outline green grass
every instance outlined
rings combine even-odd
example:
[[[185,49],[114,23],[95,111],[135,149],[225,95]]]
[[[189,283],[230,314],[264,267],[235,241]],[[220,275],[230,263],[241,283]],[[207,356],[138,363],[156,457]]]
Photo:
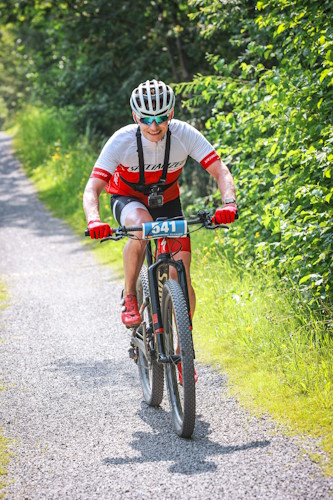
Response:
[[[8,446],[9,442],[7,438],[3,435],[0,427],[0,499],[3,495],[2,491],[6,485],[7,468],[10,460],[10,454],[8,450]],[[0,331],[1,329],[1,311],[7,306],[8,302],[8,294],[7,289],[3,281],[0,278]],[[0,391],[4,389],[0,384]],[[1,356],[1,350],[0,353]]]
[[[197,306],[194,322],[195,343],[198,359],[210,364],[215,364],[228,374],[231,381],[231,390],[246,407],[258,414],[268,412],[278,422],[296,434],[306,433],[319,439],[328,456],[323,460],[322,465],[329,474],[333,474],[333,325],[332,316],[317,317],[303,304],[296,291],[291,292],[286,285],[278,281],[273,271],[268,269],[248,269],[244,266],[236,267],[228,263],[219,250],[223,244],[221,235],[209,239],[204,248],[196,235],[193,239],[193,281],[197,294]]]
[[[231,391],[245,407],[257,414],[268,413],[290,433],[310,435],[318,439],[326,453],[326,458],[321,457],[321,464],[327,474],[333,474],[333,354],[332,315],[330,310],[325,317],[316,316],[304,304],[296,290],[289,290],[287,285],[278,280],[273,269],[253,269],[247,264],[227,259],[223,252],[223,234],[200,231],[192,235],[193,258],[192,263],[192,276],[197,295],[197,307],[194,319],[194,331],[197,360],[216,365],[229,376]],[[100,148],[92,148],[86,138],[75,138],[70,120],[54,112],[32,109],[17,118],[19,128],[15,138],[15,148],[25,167],[38,189],[40,198],[55,215],[66,220],[77,234],[82,235],[86,226],[82,205],[82,193]],[[98,244],[87,239],[82,243],[91,245],[101,262],[112,266],[122,276],[122,249],[125,242]],[[106,194],[100,197],[101,218],[114,224],[109,207],[109,198]]]

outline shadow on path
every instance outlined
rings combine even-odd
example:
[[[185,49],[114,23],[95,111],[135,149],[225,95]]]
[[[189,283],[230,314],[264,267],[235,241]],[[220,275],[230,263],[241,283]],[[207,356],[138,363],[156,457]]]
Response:
[[[160,408],[150,408],[143,402],[138,415],[144,422],[152,427],[153,432],[138,431],[133,433],[133,441],[128,445],[140,455],[133,457],[109,457],[104,459],[105,465],[121,465],[137,463],[170,462],[169,472],[190,475],[213,472],[217,469],[217,465],[211,458],[220,455],[228,455],[237,452],[267,447],[271,441],[253,441],[239,445],[222,445],[209,439],[210,432],[208,423],[204,421],[198,416],[196,420],[196,427],[192,439],[181,439],[173,432],[170,414]]]

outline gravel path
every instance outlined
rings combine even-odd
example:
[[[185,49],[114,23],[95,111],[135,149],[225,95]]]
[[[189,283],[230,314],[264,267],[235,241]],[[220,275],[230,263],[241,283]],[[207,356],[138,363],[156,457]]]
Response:
[[[0,133],[0,277],[8,284],[11,305],[2,314],[1,321],[0,380],[6,383],[6,390],[1,393],[0,423],[6,436],[11,438],[14,452],[9,471],[9,482],[5,499],[120,499],[124,498],[219,499],[265,499],[332,498],[333,481],[324,477],[294,440],[284,437],[269,419],[255,419],[242,409],[235,400],[226,396],[226,379],[208,368],[198,367],[197,403],[198,415],[193,440],[181,440],[173,433],[167,399],[159,409],[148,408],[142,401],[136,366],[128,357],[128,335],[121,326],[119,312],[120,282],[110,269],[97,264],[89,250],[85,249],[65,225],[51,216],[37,199],[34,190],[10,152],[10,137]]]

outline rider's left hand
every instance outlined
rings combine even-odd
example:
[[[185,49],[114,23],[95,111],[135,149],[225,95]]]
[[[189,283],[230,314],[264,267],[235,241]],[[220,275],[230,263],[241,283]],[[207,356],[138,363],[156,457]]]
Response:
[[[237,211],[237,206],[234,204],[227,204],[222,207],[217,209],[215,213],[214,220],[215,224],[226,224],[234,222],[237,217],[238,212]]]

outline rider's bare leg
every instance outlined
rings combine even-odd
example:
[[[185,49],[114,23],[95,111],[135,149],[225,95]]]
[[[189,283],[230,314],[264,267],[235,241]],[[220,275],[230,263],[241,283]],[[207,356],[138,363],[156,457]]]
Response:
[[[175,256],[175,260],[181,259],[183,262],[185,267],[189,297],[191,313],[192,319],[194,314],[196,303],[196,298],[194,290],[191,281],[190,269],[191,259],[191,252],[185,251],[181,251]],[[170,279],[177,279],[177,273],[175,269],[170,265]]]
[[[124,295],[131,294],[136,295],[136,284],[145,256],[145,251],[147,242],[135,239],[128,239],[123,251],[123,257],[125,280],[125,286]],[[144,222],[148,222],[152,221],[152,218],[147,210],[139,208],[135,208],[126,218],[125,223],[126,226],[137,226]],[[141,239],[142,233],[136,232],[135,235]]]

